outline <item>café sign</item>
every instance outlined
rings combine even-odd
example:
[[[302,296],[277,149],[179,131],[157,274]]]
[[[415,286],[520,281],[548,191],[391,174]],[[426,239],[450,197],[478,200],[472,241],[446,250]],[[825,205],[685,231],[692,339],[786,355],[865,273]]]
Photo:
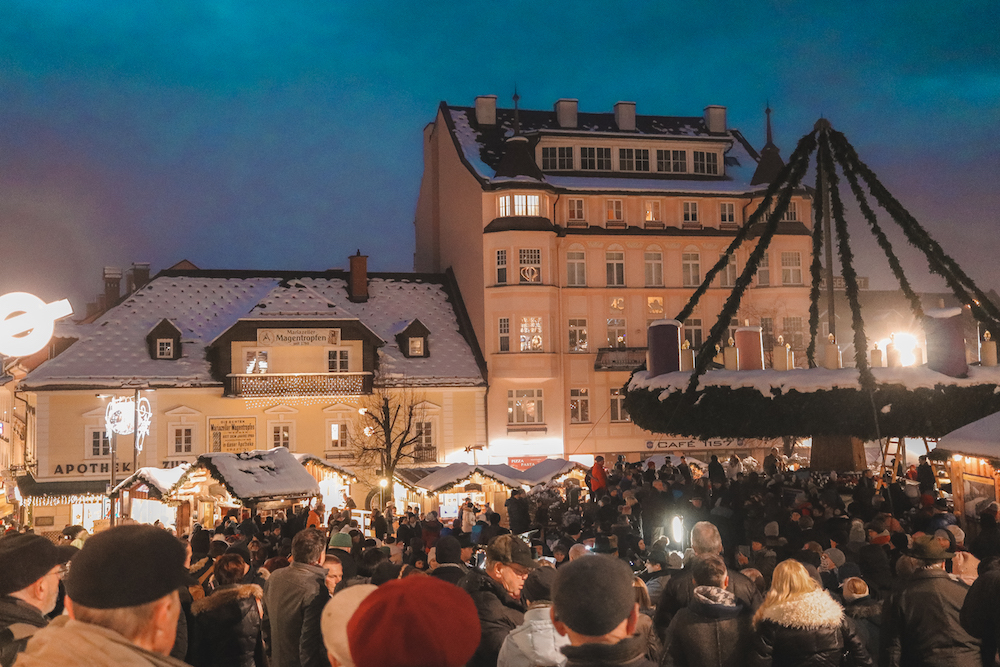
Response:
[[[646,449],[651,450],[697,450],[720,449],[748,449],[759,446],[759,441],[753,439],[735,438],[712,438],[704,440],[693,438],[667,438],[654,441],[646,441]]]

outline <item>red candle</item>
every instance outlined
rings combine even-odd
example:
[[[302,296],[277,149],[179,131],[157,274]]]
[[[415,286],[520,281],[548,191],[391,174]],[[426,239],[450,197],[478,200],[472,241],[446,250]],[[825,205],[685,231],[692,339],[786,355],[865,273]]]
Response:
[[[764,369],[762,342],[761,328],[747,326],[737,328],[735,335],[735,346],[738,351],[738,364],[739,370],[760,370]]]

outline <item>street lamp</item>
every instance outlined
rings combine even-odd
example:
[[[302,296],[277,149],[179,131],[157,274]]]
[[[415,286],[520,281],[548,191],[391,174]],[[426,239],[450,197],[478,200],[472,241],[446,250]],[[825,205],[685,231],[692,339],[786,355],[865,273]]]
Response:
[[[389,481],[387,478],[383,477],[379,479],[380,493],[380,511],[385,508],[384,493],[386,488],[387,488]]]

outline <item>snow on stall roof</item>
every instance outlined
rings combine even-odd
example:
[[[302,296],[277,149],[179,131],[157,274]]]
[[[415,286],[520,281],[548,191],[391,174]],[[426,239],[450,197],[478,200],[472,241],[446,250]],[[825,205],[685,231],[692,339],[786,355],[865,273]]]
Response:
[[[458,319],[444,283],[433,279],[400,277],[369,278],[369,300],[364,303],[350,303],[345,279],[338,277],[305,277],[284,281],[278,277],[205,278],[194,273],[189,276],[159,276],[85,329],[81,339],[58,356],[42,364],[21,383],[26,389],[47,386],[127,387],[154,384],[160,386],[218,386],[205,355],[208,345],[241,319],[305,319],[358,320],[386,344],[379,350],[384,371],[417,386],[479,386],[485,383],[471,347],[459,329]],[[147,333],[165,317],[181,330],[182,358],[175,360],[151,360],[146,341]],[[401,353],[392,333],[417,317],[429,328],[428,357],[408,358]]]
[[[807,393],[834,388],[847,388],[860,389],[858,370],[853,368],[832,370],[819,368],[785,371],[764,370],[748,371],[710,370],[700,378],[699,387],[726,386],[733,388],[751,388],[768,397],[774,397],[773,389],[782,394],[792,390]],[[937,386],[973,386],[983,384],[1000,384],[1000,367],[970,366],[968,378],[955,378],[933,371],[925,365],[920,367],[873,368],[872,372],[878,384],[889,385],[901,385],[910,389],[924,388],[931,389]],[[665,391],[659,398],[664,399],[672,393],[685,390],[692,372],[684,371],[672,372],[650,379],[646,370],[635,373],[629,385],[629,390],[648,389]]]
[[[342,475],[357,480],[357,474],[350,469],[333,463],[325,459],[310,453],[293,453],[293,455],[298,462],[304,466],[310,462],[314,463],[322,467],[330,469]]]
[[[476,471],[509,487],[519,487],[527,482],[520,477],[522,472],[505,464],[484,464],[476,465],[458,462],[441,468],[416,481],[414,485],[431,493],[435,493],[439,490],[455,484],[472,476]]]
[[[115,493],[132,485],[135,481],[140,481],[155,489],[162,495],[167,494],[177,483],[191,465],[187,463],[182,463],[174,467],[170,468],[144,467],[140,468],[134,473],[115,486],[111,493]]]
[[[573,471],[575,469],[588,470],[587,466],[580,463],[559,458],[549,458],[539,462],[525,470],[520,472],[521,479],[533,486],[540,483],[544,483]]]
[[[955,430],[939,439],[935,448],[952,452],[985,457],[1000,458],[1000,411]]]
[[[242,500],[251,500],[278,497],[306,497],[320,495],[319,484],[286,448],[280,447],[269,450],[258,450],[242,453],[209,453],[200,455],[189,471],[204,467],[219,481],[223,483],[234,496]]]

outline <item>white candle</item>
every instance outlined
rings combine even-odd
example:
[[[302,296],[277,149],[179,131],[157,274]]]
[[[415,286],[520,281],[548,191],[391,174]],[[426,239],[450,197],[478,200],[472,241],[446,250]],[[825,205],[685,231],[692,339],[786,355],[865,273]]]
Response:
[[[840,347],[835,343],[829,343],[825,346],[824,367],[828,369],[838,369],[841,367],[840,358]]]
[[[738,370],[738,365],[739,355],[736,347],[726,347],[723,352],[724,354],[724,365],[727,370]]]
[[[681,349],[681,371],[690,371],[694,369],[695,357],[695,351],[691,349]]]
[[[788,369],[788,350],[783,344],[772,349],[772,370],[787,371]]]
[[[998,359],[997,342],[992,340],[987,339],[982,342],[981,353],[981,362],[982,366],[994,367],[998,365]]]
[[[881,349],[876,348],[871,351],[871,356],[870,363],[871,367],[882,367],[883,363],[883,355]]]
[[[891,368],[896,368],[901,366],[900,359],[900,354],[894,344],[890,343],[886,349],[887,365]]]

